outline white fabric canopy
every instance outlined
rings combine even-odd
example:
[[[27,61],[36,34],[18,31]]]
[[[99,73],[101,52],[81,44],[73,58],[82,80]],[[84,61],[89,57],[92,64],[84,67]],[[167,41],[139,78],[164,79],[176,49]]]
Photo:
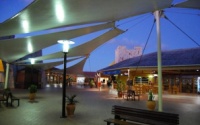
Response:
[[[34,2],[22,11],[8,20],[0,24],[0,30],[1,28],[0,36],[13,35],[23,33],[29,33],[35,31],[45,30],[54,28],[78,25],[83,24],[87,24],[103,22],[111,22],[146,13],[153,12],[156,10],[160,10],[171,7],[172,0],[86,0],[82,1],[72,0],[48,0],[48,2],[43,0],[35,0]],[[68,39],[77,37],[93,32],[108,28],[113,27],[113,23],[105,24],[84,28],[56,33],[37,36],[26,38],[15,39],[5,40],[0,40],[0,58],[4,61],[8,62],[12,62],[28,54],[27,46],[32,43],[33,52],[35,52],[51,45],[56,44],[57,40],[64,37]],[[99,46],[116,36],[124,32],[119,29],[114,29],[101,36],[96,38],[93,40],[79,46],[72,48],[69,54],[70,57],[75,56],[84,56],[89,54],[95,49]],[[200,5],[199,0],[190,0],[176,5],[173,7],[179,7],[200,9]],[[59,52],[48,55],[35,58],[37,60],[45,60],[49,59],[62,58],[63,56],[62,52]],[[23,60],[19,62],[26,62],[30,60]],[[26,28],[24,24],[24,23],[26,23]]]
[[[90,41],[83,44],[70,49],[70,52],[68,53],[68,57],[79,56],[85,56],[90,54],[95,49],[109,40],[115,37],[124,32],[124,31],[121,30],[117,28],[113,28],[115,29],[109,31],[98,37]],[[33,58],[37,61],[52,59],[61,58],[63,57],[63,52],[58,52],[56,53],[55,53],[39,57]],[[23,61],[18,61],[21,62],[29,62],[29,60],[25,60]]]
[[[84,65],[87,59],[86,56],[83,60],[76,64],[66,69],[66,74],[72,74],[83,75],[84,74],[83,71]],[[63,69],[59,70],[52,70],[52,72],[59,73],[63,73]]]
[[[52,68],[59,65],[63,64],[63,59],[62,61],[58,61],[46,63],[42,63],[28,64],[18,64],[19,66],[23,66],[30,67],[39,68],[45,70]],[[77,58],[67,59],[67,63],[71,62],[78,59],[82,58],[84,57],[75,57]]]
[[[200,0],[189,0],[187,1],[186,1],[182,3],[176,4],[175,7],[188,8],[196,9],[200,9]]]
[[[65,31],[47,34],[43,35],[35,36],[24,38],[12,39],[4,40],[0,40],[0,58],[5,61],[8,62],[12,62],[18,59],[23,57],[28,54],[30,54],[29,49],[32,48],[32,52],[35,52],[42,49],[57,43],[57,40],[62,39],[70,39],[84,35],[101,30],[109,28],[114,27],[114,23],[108,23],[104,24],[101,24],[99,25],[82,28]],[[8,49],[9,47],[9,51]]]
[[[53,28],[59,27],[76,25],[103,22],[109,22],[118,20],[130,17],[137,15],[146,13],[151,12],[169,7],[170,7],[172,0],[35,0],[35,2],[26,8],[20,13],[8,20],[0,24],[0,30],[1,28],[0,36],[14,35],[15,34],[26,33]]]

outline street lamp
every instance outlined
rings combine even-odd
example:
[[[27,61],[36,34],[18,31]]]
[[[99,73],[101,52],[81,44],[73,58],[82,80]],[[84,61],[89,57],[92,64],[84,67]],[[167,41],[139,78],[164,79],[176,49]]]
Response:
[[[69,46],[70,44],[74,44],[74,42],[73,41],[65,40],[58,40],[58,44],[59,43],[63,44],[63,48],[64,58],[64,65],[63,80],[63,84],[62,88],[63,86],[62,101],[62,114],[61,118],[66,118],[65,108],[65,104],[66,100],[65,101],[66,95],[66,68],[67,58],[67,54],[69,50]]]

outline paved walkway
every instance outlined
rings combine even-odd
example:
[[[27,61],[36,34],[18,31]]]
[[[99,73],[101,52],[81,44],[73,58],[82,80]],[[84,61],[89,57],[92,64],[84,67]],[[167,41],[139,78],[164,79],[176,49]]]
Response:
[[[2,103],[0,109],[0,125],[107,125],[103,120],[113,116],[111,112],[112,105],[117,105],[128,106],[138,108],[147,109],[145,104],[147,99],[147,95],[143,95],[140,101],[127,101],[123,99],[118,99],[115,94],[107,89],[102,89],[102,91],[98,91],[98,89],[94,88],[69,87],[66,92],[69,94],[77,94],[77,99],[79,102],[76,107],[75,115],[70,117],[64,118],[60,118],[62,111],[61,105],[62,99],[62,88],[48,88],[42,89],[38,91],[36,100],[34,102],[30,102],[28,98],[28,90],[13,90],[14,95],[20,98],[20,107],[5,107]],[[180,114],[180,125],[200,125],[200,95],[171,95],[163,94],[163,111],[167,112],[176,113]],[[14,102],[14,106],[18,103]]]

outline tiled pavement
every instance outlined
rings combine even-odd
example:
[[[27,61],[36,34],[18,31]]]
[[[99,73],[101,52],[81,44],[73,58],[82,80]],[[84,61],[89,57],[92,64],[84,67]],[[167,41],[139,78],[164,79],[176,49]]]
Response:
[[[77,99],[79,102],[76,107],[75,115],[70,117],[64,118],[60,118],[62,111],[61,105],[62,99],[62,88],[49,88],[41,89],[38,91],[36,100],[34,102],[30,102],[28,98],[28,90],[13,90],[14,95],[20,98],[20,106],[16,107],[17,102],[14,102],[15,107],[5,107],[2,103],[0,109],[0,125],[106,125],[104,119],[114,116],[111,113],[111,109],[112,105],[120,105],[146,109],[145,103],[147,99],[147,95],[143,95],[140,101],[128,101],[121,99],[116,98],[116,95],[111,92],[107,89],[103,89],[100,91],[95,88],[89,89],[91,88],[72,87],[68,87],[66,92],[72,94],[77,94]],[[178,113],[180,116],[180,125],[200,125],[200,95],[173,95],[163,94],[163,111],[167,112]]]

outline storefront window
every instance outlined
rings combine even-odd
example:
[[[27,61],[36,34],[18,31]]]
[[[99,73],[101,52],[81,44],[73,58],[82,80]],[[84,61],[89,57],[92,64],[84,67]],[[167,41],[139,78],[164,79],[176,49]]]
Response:
[[[136,77],[135,79],[135,83],[138,84],[148,84],[148,80],[149,82],[148,77]]]
[[[175,85],[179,86],[180,84],[180,80],[181,79],[177,78],[175,80]]]
[[[188,93],[192,93],[192,78],[186,78],[182,79],[182,92]]]
[[[163,78],[163,84],[164,90],[168,90],[169,88],[169,79],[170,78],[167,77]]]

